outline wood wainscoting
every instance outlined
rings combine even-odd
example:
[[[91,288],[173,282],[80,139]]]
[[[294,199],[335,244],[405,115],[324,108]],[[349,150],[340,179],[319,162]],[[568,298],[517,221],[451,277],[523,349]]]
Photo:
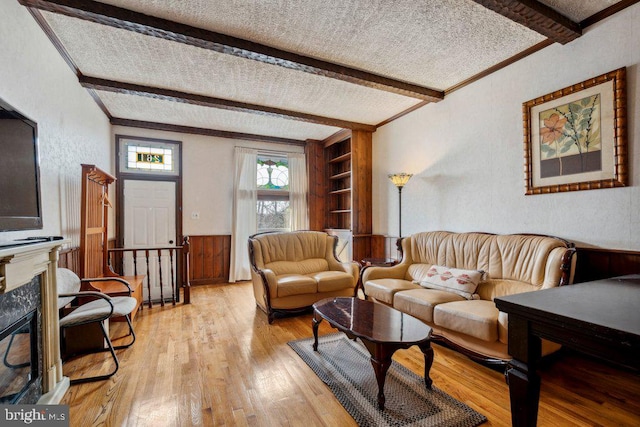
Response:
[[[200,285],[207,284],[224,283],[228,282],[229,276],[231,235],[189,235],[190,243],[189,264],[190,262],[190,281],[191,285]]]
[[[189,267],[190,269],[190,281],[191,285],[213,284],[228,282],[230,261],[230,253],[231,235],[190,235]],[[57,267],[67,268],[79,274],[80,270],[80,255],[79,246],[61,250]],[[115,239],[110,239],[108,243],[109,250],[115,248]]]
[[[190,279],[192,285],[223,283],[228,282],[230,259],[231,235],[199,235],[190,237],[191,247],[189,256],[190,266]],[[574,283],[579,283],[640,272],[640,252],[635,251],[577,247],[577,262]],[[400,254],[395,251],[395,237],[371,235],[372,256],[381,257],[400,258]],[[79,247],[61,250],[59,259],[58,266],[67,268],[79,274]]]
[[[72,247],[64,249],[59,252],[58,268],[66,268],[72,271],[78,275],[80,275],[80,247]]]
[[[640,252],[625,250],[618,250],[598,248],[585,248],[577,247],[577,257],[575,278],[573,283],[582,283],[607,278],[631,274],[636,274],[640,273]]]

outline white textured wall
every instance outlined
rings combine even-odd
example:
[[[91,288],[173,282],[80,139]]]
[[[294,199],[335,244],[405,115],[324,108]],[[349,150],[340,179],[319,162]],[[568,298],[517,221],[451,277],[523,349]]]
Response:
[[[558,235],[584,246],[640,250],[640,127],[638,117],[640,62],[640,3],[587,29],[582,37],[566,45],[555,44],[445,97],[444,101],[426,106],[379,129],[373,137],[373,217],[375,233],[398,235],[398,191],[386,177],[388,173],[407,172],[416,174],[403,191],[403,235],[429,230],[482,231],[501,233],[526,232]],[[624,66],[627,66],[628,128],[630,187],[527,196],[524,192],[522,103],[534,98]]]
[[[34,235],[62,235],[73,238],[79,227],[79,212],[72,212],[80,197],[81,162],[95,164],[108,171],[112,170],[112,147],[109,121],[84,88],[80,86],[74,74],[27,10],[15,0],[0,0],[0,98],[38,123],[44,230],[0,233],[0,240],[9,240]]]
[[[182,141],[183,167],[183,235],[227,235],[232,233],[232,208],[234,169],[234,147],[239,146],[258,149],[281,150],[285,152],[304,152],[303,147],[289,145],[269,144],[257,142],[205,136],[114,126],[113,133],[119,135],[134,136]],[[192,219],[192,212],[199,212],[199,219]]]

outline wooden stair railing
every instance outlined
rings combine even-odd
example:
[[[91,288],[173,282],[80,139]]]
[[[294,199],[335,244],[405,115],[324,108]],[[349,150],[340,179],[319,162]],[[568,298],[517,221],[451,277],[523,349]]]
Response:
[[[149,308],[153,307],[153,301],[151,295],[152,282],[151,277],[156,276],[159,282],[160,296],[160,304],[164,307],[166,299],[164,295],[164,280],[162,268],[162,256],[168,256],[169,260],[171,291],[171,301],[174,306],[180,299],[180,289],[182,288],[184,292],[184,303],[189,305],[190,301],[189,262],[188,258],[189,250],[189,237],[185,236],[182,246],[160,247],[126,248],[114,248],[108,250],[109,256],[108,262],[111,268],[123,275],[124,273],[125,258],[131,257],[134,275],[137,276],[139,271],[145,273],[147,278],[147,303]],[[145,254],[143,258],[145,266],[139,267],[138,262],[139,254]],[[155,266],[151,267],[150,258],[154,253],[157,257],[157,262]],[[157,272],[157,274],[151,274],[152,271]],[[174,259],[176,267],[174,272]]]

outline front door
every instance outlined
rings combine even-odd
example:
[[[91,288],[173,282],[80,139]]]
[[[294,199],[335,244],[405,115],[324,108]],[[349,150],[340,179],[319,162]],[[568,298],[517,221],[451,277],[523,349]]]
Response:
[[[151,248],[172,247],[176,245],[176,183],[169,181],[124,180],[123,186],[124,202],[124,248]],[[176,279],[176,263],[175,254],[171,261],[168,251],[161,251],[159,255],[157,250],[150,250],[148,254],[149,273],[144,285],[144,300],[148,300],[149,292],[149,283],[151,299],[172,298],[172,271],[174,284]],[[137,273],[147,275],[147,251],[137,251],[136,263]],[[135,275],[132,253],[127,253],[123,261],[125,275]],[[160,278],[160,269],[162,273],[162,282]]]

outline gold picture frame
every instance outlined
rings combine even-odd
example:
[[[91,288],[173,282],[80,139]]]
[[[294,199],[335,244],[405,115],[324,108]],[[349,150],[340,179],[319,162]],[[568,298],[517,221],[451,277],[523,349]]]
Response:
[[[626,70],[624,67],[523,103],[524,149],[524,162],[526,195],[618,187],[627,186],[628,170],[626,100]]]

